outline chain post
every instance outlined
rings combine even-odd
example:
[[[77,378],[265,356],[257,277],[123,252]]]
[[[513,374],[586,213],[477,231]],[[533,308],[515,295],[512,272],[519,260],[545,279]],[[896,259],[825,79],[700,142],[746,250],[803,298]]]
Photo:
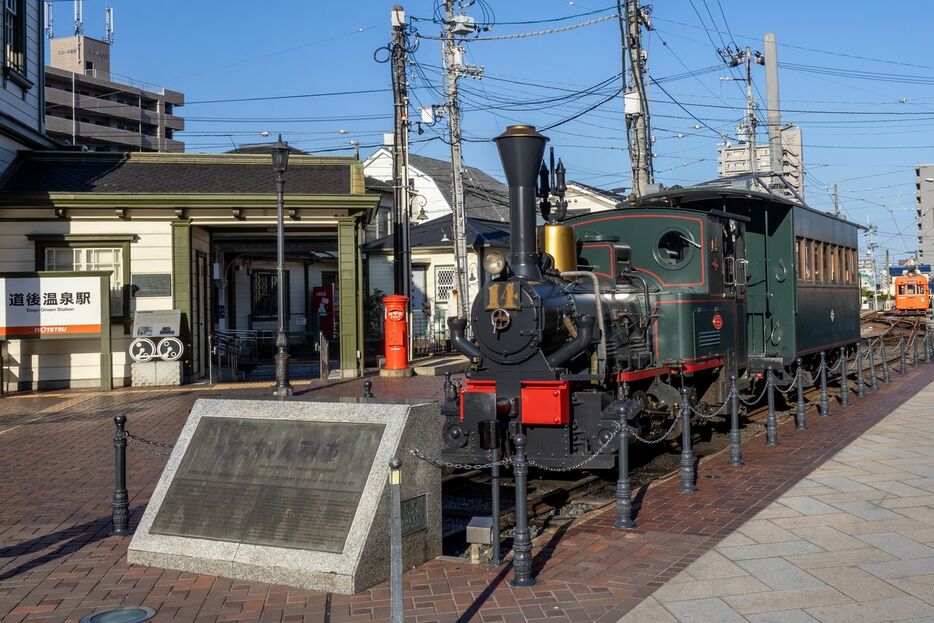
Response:
[[[861,398],[865,396],[865,387],[863,365],[862,355],[861,340],[857,340],[856,347],[855,363],[857,374],[857,396]]]
[[[128,510],[128,493],[126,487],[126,456],[127,438],[126,428],[127,416],[122,414],[114,417],[116,428],[114,438],[115,460],[115,480],[112,503],[113,535],[118,536],[127,536],[131,534],[128,525],[129,521]]]
[[[876,390],[878,387],[878,380],[876,372],[875,363],[874,350],[871,338],[867,339],[869,360],[869,385],[871,390]]]
[[[841,366],[840,389],[840,403],[842,407],[848,407],[849,403],[848,367],[847,355],[845,346],[840,347]]]
[[[890,375],[890,371],[887,356],[884,339],[880,337],[880,345],[882,364],[883,381],[886,385],[891,382]]]
[[[494,420],[491,432],[492,453],[491,478],[491,491],[492,547],[491,564],[500,565],[501,559],[500,494],[500,466],[502,442],[500,435],[499,421]]]
[[[767,405],[768,405],[766,425],[766,446],[776,446],[780,444],[778,439],[777,424],[777,417],[775,409],[774,383],[773,376],[773,368],[769,365],[766,370]]]
[[[363,396],[365,398],[374,398],[372,391],[372,382],[369,380],[365,380],[363,384],[364,393]]]
[[[732,466],[741,466],[745,464],[742,459],[741,440],[741,434],[739,428],[739,396],[737,384],[737,376],[735,372],[730,373],[730,420],[731,424],[730,435],[730,460],[729,464]]]
[[[905,339],[903,335],[899,341],[900,370],[902,375],[907,374],[907,367],[906,348]]]
[[[826,355],[825,351],[820,351],[820,368],[819,372],[820,382],[819,413],[822,417],[829,416],[829,396],[827,388],[827,374]]]
[[[403,586],[402,516],[401,509],[401,460],[394,456],[389,462],[390,501],[391,505],[390,520],[390,567],[391,623],[404,623]]]
[[[680,461],[681,482],[680,492],[691,493],[697,492],[695,466],[695,458],[692,447],[689,398],[690,392],[690,388],[683,385],[681,389],[681,413],[682,435],[682,451]]]
[[[619,410],[620,420],[620,432],[618,442],[618,478],[616,492],[616,510],[617,514],[615,524],[616,529],[627,529],[635,527],[635,522],[632,517],[632,504],[631,499],[632,493],[631,480],[629,474],[629,445],[631,433],[628,421],[629,416],[633,414],[636,404],[627,399]],[[640,403],[636,413],[643,407]]]
[[[516,587],[527,587],[535,585],[537,581],[532,576],[532,559],[531,552],[532,546],[528,519],[527,496],[527,480],[528,468],[525,447],[528,439],[520,432],[514,439],[516,451],[513,459],[515,491],[515,508],[516,522],[514,532],[513,547],[514,551],[513,560],[514,577],[510,585]]]
[[[796,387],[797,391],[796,412],[796,429],[803,430],[807,429],[806,420],[806,405],[804,397],[804,382],[805,372],[803,366],[802,357],[796,358],[796,368],[797,378]]]
[[[913,367],[918,367],[920,361],[917,334],[916,332],[911,341],[912,345],[912,362]]]

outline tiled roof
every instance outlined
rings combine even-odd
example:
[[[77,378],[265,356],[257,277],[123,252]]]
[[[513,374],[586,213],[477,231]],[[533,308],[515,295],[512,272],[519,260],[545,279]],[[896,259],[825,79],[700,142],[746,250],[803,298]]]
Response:
[[[431,247],[450,247],[453,253],[452,230],[452,215],[446,215],[421,224],[415,225],[411,228],[410,240],[412,248]],[[509,247],[510,224],[501,222],[467,217],[467,246],[479,246]],[[370,242],[364,246],[364,250],[368,252],[391,251],[393,247],[393,235],[388,235]],[[442,239],[447,237],[448,241]]]
[[[11,168],[11,172],[0,183],[0,191],[27,193],[112,193],[197,194],[259,194],[275,192],[276,176],[268,159],[254,156],[221,154],[215,155],[143,153],[139,154],[71,152],[26,152]],[[322,162],[321,158],[292,156],[286,175],[286,193],[308,195],[331,194],[350,194],[350,161]]]
[[[509,222],[508,187],[483,171],[474,167],[464,167],[463,171],[465,210],[467,215],[474,218],[504,222]],[[451,190],[451,163],[446,161],[419,155],[410,155],[409,159],[412,166],[433,179],[449,205],[453,205]]]

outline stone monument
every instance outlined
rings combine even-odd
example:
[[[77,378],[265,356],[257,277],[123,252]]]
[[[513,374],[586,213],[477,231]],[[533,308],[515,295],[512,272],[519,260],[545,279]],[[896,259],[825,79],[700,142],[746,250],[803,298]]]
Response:
[[[132,563],[352,595],[389,578],[389,461],[394,455],[402,459],[403,561],[407,568],[441,555],[440,470],[413,457],[408,451],[416,447],[433,456],[439,452],[440,413],[436,404],[379,401],[363,398],[298,401],[201,399],[195,403],[129,547],[128,561]]]

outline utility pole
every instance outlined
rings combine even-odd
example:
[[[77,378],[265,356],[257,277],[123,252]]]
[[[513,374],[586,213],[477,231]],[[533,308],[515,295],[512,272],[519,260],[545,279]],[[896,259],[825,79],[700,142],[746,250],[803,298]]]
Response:
[[[394,293],[409,297],[407,318],[411,315],[411,253],[409,239],[409,196],[408,173],[408,96],[406,76],[407,50],[405,13],[401,5],[395,5],[391,11],[392,38],[391,51],[391,63],[394,109],[394,127],[392,151],[394,212],[393,227],[394,273]]]
[[[877,229],[875,225],[869,223],[866,234],[868,239],[867,248],[867,252],[870,258],[870,268],[872,276],[872,286],[873,302],[872,311],[878,311],[878,278],[875,253],[876,251],[875,236]]]
[[[769,145],[770,167],[773,176],[782,176],[784,171],[781,131],[781,117],[778,74],[777,49],[776,35],[768,32],[764,37],[764,52],[766,83],[767,117],[767,125]]]
[[[745,135],[748,151],[748,168],[750,173],[757,173],[756,138],[756,130],[758,122],[755,112],[755,99],[753,93],[753,87],[751,69],[752,63],[764,64],[765,60],[760,52],[754,52],[747,46],[744,50],[718,50],[721,57],[730,67],[736,67],[741,64],[745,64],[746,98],[746,118],[744,123],[740,128],[741,134]],[[777,99],[777,79],[775,86]],[[778,127],[780,146],[780,126],[779,129]]]
[[[883,281],[885,289],[885,301],[888,302],[889,298],[890,288],[891,284],[890,263],[890,250],[886,247],[885,252],[884,277]]]
[[[646,193],[648,185],[654,183],[654,173],[652,157],[651,128],[648,100],[645,81],[647,55],[642,48],[642,27],[652,30],[648,13],[641,8],[638,0],[625,0],[624,18],[626,23],[625,46],[629,52],[629,66],[632,88],[624,92],[624,105],[627,129],[627,135],[632,134],[632,139],[629,145],[632,174],[633,195],[640,196]],[[625,85],[625,67],[623,71]]]
[[[839,203],[839,199],[838,186],[835,182],[833,185],[833,193],[834,213],[837,217],[841,216],[841,209]]]
[[[457,81],[460,76],[481,77],[482,68],[463,65],[464,48],[456,44],[455,36],[468,34],[475,30],[475,22],[470,18],[462,14],[454,15],[454,0],[445,0],[444,40],[442,50],[443,62],[446,69],[445,89],[446,101],[445,105],[449,127],[449,140],[451,149],[453,234],[458,309],[456,317],[469,319],[468,308],[471,300],[470,296],[468,278],[466,232],[466,217],[464,197],[460,113]]]

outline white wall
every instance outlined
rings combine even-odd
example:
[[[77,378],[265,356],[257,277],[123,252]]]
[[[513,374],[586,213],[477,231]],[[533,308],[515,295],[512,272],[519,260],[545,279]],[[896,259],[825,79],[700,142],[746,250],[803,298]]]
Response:
[[[410,177],[414,182],[416,192],[425,199],[424,208],[429,220],[451,214],[451,208],[434,180],[416,168],[410,165],[409,170]],[[364,171],[365,175],[391,184],[393,180],[391,153],[386,149],[380,149],[368,158],[364,163]],[[422,201],[417,199],[412,203],[412,219],[416,217],[422,207]]]
[[[172,244],[171,227],[168,221],[138,221],[110,221],[105,224],[100,221],[4,222],[0,232],[0,272],[36,271],[34,243],[25,238],[27,234],[101,234],[105,227],[108,235],[135,234],[139,239],[130,246],[130,273],[172,273]],[[18,382],[59,384],[65,383],[73,387],[98,387],[100,377],[100,339],[72,340],[13,340],[3,343],[3,377],[5,390],[16,390]],[[127,353],[131,338],[124,333],[124,324],[111,323],[114,385],[119,386],[129,379],[131,361]],[[131,298],[129,313],[137,309],[172,309],[172,297]]]

